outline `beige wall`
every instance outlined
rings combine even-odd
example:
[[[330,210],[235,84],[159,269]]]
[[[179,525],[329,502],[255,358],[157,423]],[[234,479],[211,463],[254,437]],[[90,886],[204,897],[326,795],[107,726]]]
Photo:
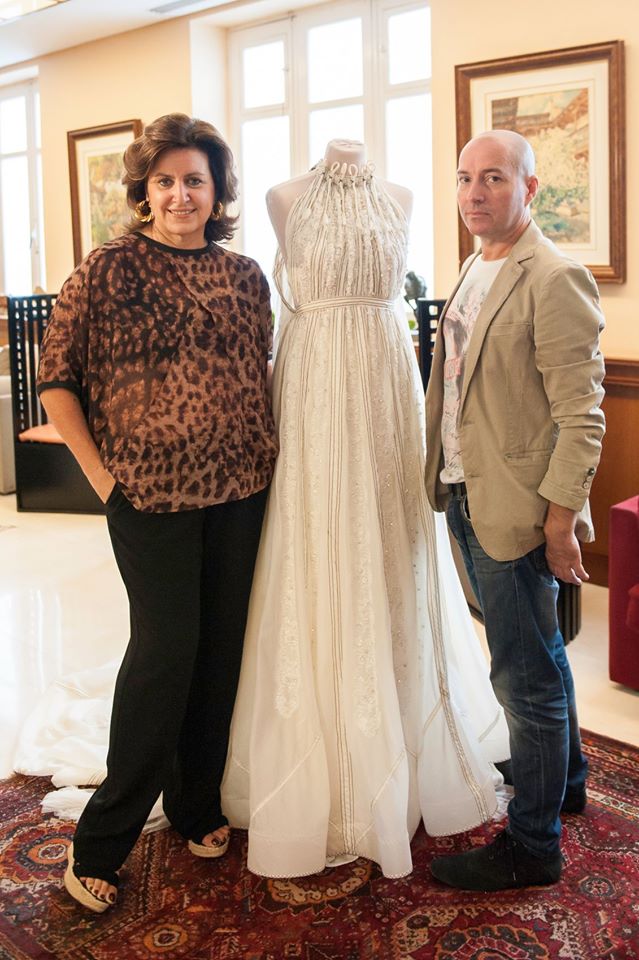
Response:
[[[189,36],[187,23],[182,19],[142,30],[126,33],[50,55],[39,62],[40,78],[47,285],[49,290],[57,290],[73,267],[68,161],[66,133],[70,130],[135,118],[147,122],[171,110],[190,112]]]
[[[626,46],[627,144],[627,244],[628,280],[624,285],[602,284],[600,288],[607,325],[602,342],[605,356],[639,359],[639,184],[634,174],[639,162],[639,116],[636,105],[639,88],[639,22],[636,0],[612,0],[608,3],[590,0],[538,0],[531,6],[499,0],[485,0],[480,5],[473,0],[431,0],[433,38],[433,124],[434,128],[435,278],[437,296],[445,296],[456,278],[458,250],[454,172],[456,168],[456,134],[454,76],[454,65],[593,43],[622,39]]]

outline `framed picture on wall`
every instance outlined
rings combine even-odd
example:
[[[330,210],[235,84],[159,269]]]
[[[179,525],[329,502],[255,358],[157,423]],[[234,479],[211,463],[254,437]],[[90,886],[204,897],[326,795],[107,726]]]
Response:
[[[121,181],[124,170],[122,159],[124,151],[131,141],[142,133],[142,121],[137,119],[76,130],[67,133],[69,163],[74,263],[78,264],[92,249],[104,242],[120,235],[130,218],[130,211],[126,202],[126,190]]]
[[[492,129],[510,129],[528,138],[535,152],[540,188],[532,206],[533,215],[540,229],[573,259],[587,265],[599,282],[625,282],[626,272],[625,151],[624,126],[624,53],[622,40],[455,66],[458,152],[473,135]],[[474,240],[459,218],[459,252],[461,262],[474,250]]]

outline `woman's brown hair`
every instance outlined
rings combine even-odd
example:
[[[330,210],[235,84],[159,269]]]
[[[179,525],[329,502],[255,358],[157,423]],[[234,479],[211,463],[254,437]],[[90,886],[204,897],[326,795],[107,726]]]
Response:
[[[215,200],[223,204],[224,210],[220,219],[207,221],[205,228],[206,241],[230,240],[236,228],[238,217],[229,216],[225,208],[237,198],[237,179],[233,171],[234,162],[232,152],[217,130],[208,122],[192,118],[180,113],[172,113],[161,117],[146,126],[142,134],[129,145],[124,154],[125,173],[122,180],[127,189],[127,203],[134,211],[137,204],[146,199],[146,184],[149,173],[160,155],[170,149],[188,148],[197,149],[206,154],[215,188]],[[138,219],[133,219],[127,228],[131,231],[139,230],[143,225]]]

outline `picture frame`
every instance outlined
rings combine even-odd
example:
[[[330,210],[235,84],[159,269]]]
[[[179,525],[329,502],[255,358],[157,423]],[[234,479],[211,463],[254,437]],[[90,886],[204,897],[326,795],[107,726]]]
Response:
[[[626,200],[624,43],[618,40],[455,66],[455,85],[458,153],[471,137],[489,129],[513,129],[527,137],[536,153],[540,189],[531,209],[539,228],[570,257],[587,266],[599,282],[623,283],[626,279]],[[475,250],[475,241],[459,216],[459,248],[460,264]]]
[[[130,211],[126,202],[126,189],[121,181],[124,170],[122,159],[125,149],[142,131],[142,121],[138,119],[124,121],[69,131],[67,137],[70,182],[73,249],[74,261],[76,265],[93,249],[100,244],[121,234],[130,218]]]

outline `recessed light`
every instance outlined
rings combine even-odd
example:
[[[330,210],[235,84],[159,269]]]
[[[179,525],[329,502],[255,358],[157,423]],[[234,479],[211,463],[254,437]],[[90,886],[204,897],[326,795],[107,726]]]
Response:
[[[0,0],[0,23],[20,18],[29,14],[37,12],[52,6],[67,2],[67,0]]]
[[[221,5],[228,0],[169,0],[163,4],[150,8],[149,12],[164,15],[171,13],[177,10],[182,10],[192,7],[201,7],[212,8]]]

